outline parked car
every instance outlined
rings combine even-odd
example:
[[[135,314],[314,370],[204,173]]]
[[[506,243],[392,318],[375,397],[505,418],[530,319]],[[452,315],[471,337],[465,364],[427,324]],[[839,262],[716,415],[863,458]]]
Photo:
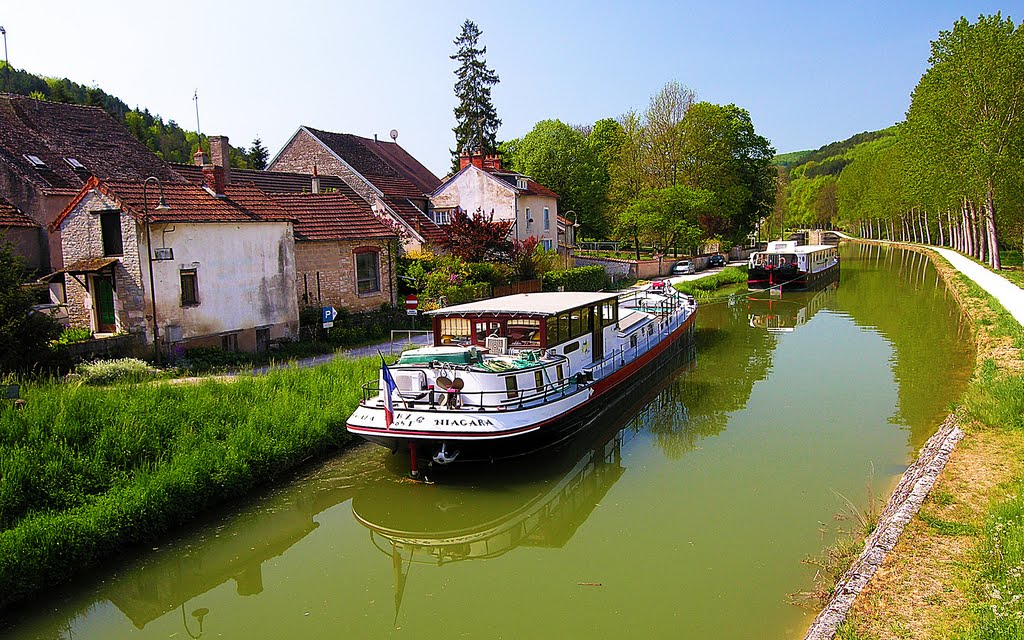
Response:
[[[725,258],[722,254],[717,254],[710,257],[709,264],[710,267],[720,267],[725,266],[726,262]]]
[[[695,266],[695,262],[691,260],[680,260],[671,269],[671,275],[679,275],[692,274],[696,272]]]

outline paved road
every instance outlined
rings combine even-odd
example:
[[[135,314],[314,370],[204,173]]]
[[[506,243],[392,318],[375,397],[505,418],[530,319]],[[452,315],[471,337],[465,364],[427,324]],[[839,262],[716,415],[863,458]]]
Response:
[[[1024,290],[1000,275],[975,262],[956,251],[931,245],[917,244],[920,246],[934,250],[948,260],[953,267],[965,275],[998,300],[1020,324],[1024,327]],[[900,243],[883,240],[872,240],[887,244],[915,244],[913,243]],[[852,240],[858,240],[842,232],[834,232],[842,237]]]
[[[998,300],[1020,324],[1024,326],[1024,290],[1002,276],[967,258],[958,252],[948,249],[925,245],[936,251],[950,262],[952,266],[972,280]]]

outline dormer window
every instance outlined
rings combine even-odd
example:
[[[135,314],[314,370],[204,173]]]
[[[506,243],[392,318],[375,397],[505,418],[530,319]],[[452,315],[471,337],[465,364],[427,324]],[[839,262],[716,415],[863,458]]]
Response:
[[[517,188],[524,190],[528,190],[528,182],[526,177],[522,176],[517,176]]]
[[[29,154],[24,154],[23,157],[35,168],[46,168],[46,163],[39,157],[35,155]]]

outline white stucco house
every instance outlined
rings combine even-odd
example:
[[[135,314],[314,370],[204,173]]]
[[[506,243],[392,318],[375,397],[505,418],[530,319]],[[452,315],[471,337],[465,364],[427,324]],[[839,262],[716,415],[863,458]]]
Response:
[[[273,341],[295,337],[298,327],[293,217],[252,184],[225,185],[220,167],[204,167],[208,184],[164,183],[133,181],[102,181],[91,177],[51,225],[51,232],[59,229],[65,259],[66,295],[70,325],[91,329],[96,334],[135,333],[151,350],[156,326],[161,350],[174,346],[215,346],[230,350],[261,351]],[[168,208],[158,208],[163,197]]]
[[[511,237],[518,240],[535,237],[546,250],[555,250],[558,245],[558,194],[522,174],[502,170],[501,158],[497,156],[464,153],[460,160],[460,170],[441,184],[431,196],[431,212],[439,226],[447,223],[452,213],[458,208],[471,213],[479,210],[486,214],[492,214],[495,221],[513,221]]]

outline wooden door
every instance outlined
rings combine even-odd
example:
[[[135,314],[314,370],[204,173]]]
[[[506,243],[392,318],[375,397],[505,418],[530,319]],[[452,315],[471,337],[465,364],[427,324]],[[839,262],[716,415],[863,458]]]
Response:
[[[93,280],[95,289],[94,300],[95,310],[97,321],[97,333],[116,333],[116,319],[114,303],[114,295],[112,283],[107,277],[96,276]]]

